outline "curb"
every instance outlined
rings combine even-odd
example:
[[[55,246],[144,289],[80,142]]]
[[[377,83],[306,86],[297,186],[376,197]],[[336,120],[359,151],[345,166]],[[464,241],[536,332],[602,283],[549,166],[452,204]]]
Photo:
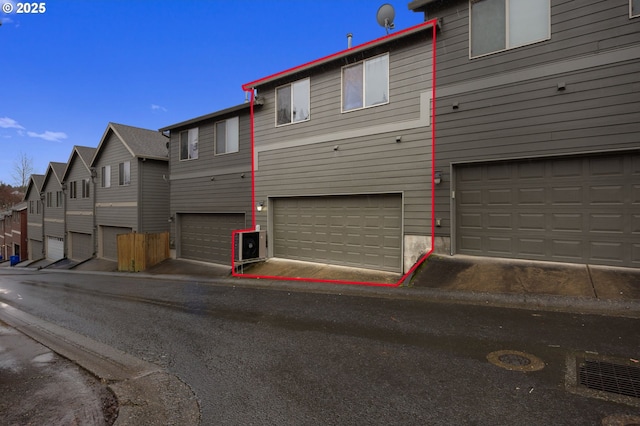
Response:
[[[114,394],[118,402],[119,412],[114,426],[157,425],[200,424],[200,406],[193,391],[177,377],[168,373],[157,365],[141,360],[121,351],[41,319],[3,303],[0,307],[0,319],[22,333],[30,337],[65,358],[77,364],[105,383]]]

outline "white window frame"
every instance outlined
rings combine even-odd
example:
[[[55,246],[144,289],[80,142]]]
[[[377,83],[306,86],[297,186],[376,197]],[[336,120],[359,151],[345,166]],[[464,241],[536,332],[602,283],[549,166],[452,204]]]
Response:
[[[199,128],[197,127],[186,130],[179,132],[179,161],[186,161],[198,159],[198,150],[199,132]],[[186,138],[186,156],[187,157],[183,158],[183,134]]]
[[[306,78],[284,85],[280,86],[275,89],[275,126],[278,127],[285,126],[308,121],[310,120],[310,78]],[[289,104],[290,112],[289,121],[284,123],[279,123],[278,101],[279,97],[278,93],[282,88],[290,87]],[[301,94],[299,93],[306,94],[306,116],[301,119],[295,116],[298,114],[295,108],[297,105],[296,98],[296,94]],[[304,113],[304,106],[301,111]]]
[[[629,0],[629,17],[632,18],[639,18],[640,16],[640,1],[636,0]],[[636,7],[633,6],[634,2],[636,3]]]
[[[119,186],[126,186],[130,185],[131,181],[131,174],[130,161],[126,161],[122,163],[119,163]]]
[[[505,2],[505,47],[494,51],[474,55],[472,49],[473,44],[472,39],[472,31],[473,27],[472,16],[472,3],[483,0],[469,0],[469,58],[474,59],[497,53],[502,52],[537,43],[549,40],[551,39],[551,7],[550,0],[546,0],[548,13],[548,18],[547,22],[548,24],[546,36],[544,38],[528,41],[520,44],[514,45],[510,43],[509,36],[510,27],[509,22],[510,11],[509,8],[511,0],[501,0]]]
[[[341,112],[345,113],[389,104],[390,100],[390,95],[389,82],[390,78],[389,63],[389,52],[372,57],[362,61],[347,65],[342,67],[341,72]],[[368,104],[366,97],[367,89],[366,63],[378,59],[386,56],[386,83],[385,92],[387,97],[386,101],[373,104]],[[346,109],[345,108],[345,80],[344,76],[345,70],[358,66],[362,66],[362,106]]]
[[[110,165],[106,165],[101,167],[101,187],[104,188],[110,188],[111,186],[111,169]]]
[[[233,117],[228,119],[219,121],[214,124],[214,155],[225,155],[239,152],[239,117]],[[219,152],[220,141],[218,139],[218,125],[225,122],[225,152]],[[230,148],[235,150],[229,150],[229,140],[234,144]]]

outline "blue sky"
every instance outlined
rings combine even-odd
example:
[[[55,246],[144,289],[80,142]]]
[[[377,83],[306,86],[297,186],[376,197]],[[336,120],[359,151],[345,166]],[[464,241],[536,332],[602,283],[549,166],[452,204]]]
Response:
[[[423,16],[407,9],[408,1],[362,0],[178,0],[137,1],[133,0],[51,0],[43,2],[46,10],[40,14],[16,14],[17,1],[0,0],[0,5],[11,1],[14,10],[10,14],[0,11],[0,140],[3,154],[0,158],[0,181],[14,185],[13,168],[21,152],[33,159],[34,173],[44,173],[50,161],[66,162],[74,145],[97,147],[109,121],[156,130],[162,127],[242,103],[244,99],[243,84],[342,50],[347,47],[346,33],[353,33],[353,46],[387,35],[384,29],[377,24],[376,13],[381,4],[390,3],[395,9],[395,31],[421,23]]]

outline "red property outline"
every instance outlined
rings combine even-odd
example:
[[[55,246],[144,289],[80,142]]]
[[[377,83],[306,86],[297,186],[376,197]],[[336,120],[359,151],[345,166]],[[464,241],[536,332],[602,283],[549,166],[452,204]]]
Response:
[[[252,228],[232,231],[232,249],[231,254],[232,276],[244,278],[267,279],[312,282],[351,285],[359,285],[381,287],[398,287],[432,254],[435,241],[435,185],[434,181],[435,175],[435,168],[436,86],[436,36],[438,19],[433,19],[390,35],[385,36],[363,44],[278,73],[243,85],[242,89],[250,94],[250,124],[251,146],[251,202],[252,209],[255,209],[255,143],[254,112],[255,86],[261,83],[288,73],[323,62],[328,61],[349,51],[360,50],[372,44],[429,26],[432,26],[432,63],[431,130],[431,247],[428,252],[419,259],[397,282],[392,284],[373,282],[368,282],[311,278],[242,274],[235,272],[235,248],[236,234],[246,231],[253,231],[256,227],[256,212],[252,210]]]

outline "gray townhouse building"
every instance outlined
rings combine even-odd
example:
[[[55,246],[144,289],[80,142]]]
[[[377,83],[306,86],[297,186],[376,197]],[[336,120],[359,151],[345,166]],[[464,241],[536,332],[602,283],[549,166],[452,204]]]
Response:
[[[46,171],[42,185],[42,192],[44,197],[43,216],[43,240],[45,251],[45,258],[52,260],[58,260],[66,257],[65,246],[65,198],[63,190],[62,177],[67,164],[56,162],[50,162]]]
[[[159,130],[170,137],[169,158],[170,204],[170,243],[172,257],[227,265],[231,265],[231,239],[232,231],[246,228],[251,225],[253,209],[251,201],[251,149],[250,126],[250,103],[242,104],[165,127]]]
[[[431,204],[432,146],[431,115],[433,48],[433,24],[425,23],[246,84],[243,89],[255,93],[264,105],[254,113],[255,203],[263,208],[256,215],[257,226],[267,231],[268,256],[281,258],[383,270],[398,273],[406,272],[431,246]]]
[[[113,260],[117,260],[117,235],[134,232],[143,233],[156,233],[168,231],[169,203],[168,138],[156,131],[114,123],[109,123],[90,162],[90,169],[95,170],[96,180],[94,195],[95,211],[95,223],[97,235],[97,257]]]
[[[94,203],[95,183],[90,165],[92,159],[96,152],[96,148],[81,146],[74,146],[67,163],[63,178],[66,188],[66,200],[65,219],[66,227],[67,257],[74,260],[87,260],[95,255],[95,234],[94,230],[95,224]]]
[[[640,4],[635,0],[580,1],[552,0],[529,0],[525,3],[508,0],[414,0],[407,6],[416,12],[424,13],[425,19],[440,19],[441,28],[437,35],[436,168],[442,179],[436,187],[436,250],[444,253],[634,267],[640,267]]]
[[[27,248],[29,260],[38,260],[45,258],[44,241],[44,218],[43,213],[44,207],[42,190],[42,186],[44,181],[44,175],[36,174],[31,174],[24,199],[27,204]]]

